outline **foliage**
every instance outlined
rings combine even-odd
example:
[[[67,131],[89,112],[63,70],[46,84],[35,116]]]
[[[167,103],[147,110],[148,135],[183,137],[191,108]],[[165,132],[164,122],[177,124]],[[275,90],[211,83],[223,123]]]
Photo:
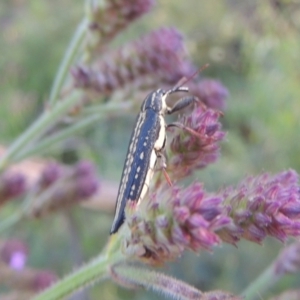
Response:
[[[269,235],[285,241],[288,236],[298,236],[297,175],[293,171],[280,172],[292,168],[299,172],[298,138],[300,109],[297,59],[300,48],[298,15],[300,8],[296,1],[219,1],[212,4],[208,1],[131,1],[109,1],[86,1],[83,14],[83,3],[65,0],[46,2],[7,1],[0,4],[1,39],[0,75],[2,105],[0,109],[0,140],[7,151],[0,157],[1,177],[0,188],[1,218],[3,269],[8,277],[2,284],[11,286],[11,293],[4,290],[3,297],[12,293],[27,300],[34,293],[93,257],[99,257],[79,270],[84,271],[98,262],[101,266],[103,256],[99,255],[108,237],[117,186],[133,121],[143,99],[148,92],[159,87],[168,88],[207,62],[211,66],[187,84],[209,110],[187,111],[181,122],[201,134],[222,135],[214,140],[213,158],[203,152],[203,143],[210,145],[209,136],[198,140],[187,132],[177,131],[167,133],[171,143],[167,149],[170,162],[168,171],[172,179],[180,173],[186,188],[176,192],[184,199],[176,206],[178,227],[171,227],[161,215],[157,222],[163,246],[165,235],[160,226],[168,226],[185,248],[164,252],[161,258],[174,258],[185,249],[201,250],[200,257],[186,252],[181,259],[171,263],[166,271],[201,290],[210,291],[220,289],[236,294],[243,290],[248,299],[257,299],[256,290],[261,290],[268,297],[300,285],[296,277],[282,277],[288,272],[297,272],[299,267],[299,245],[294,243],[275,259],[281,245],[268,238],[263,248],[245,241],[239,242],[238,249],[225,245],[209,256],[203,250],[224,242],[235,243],[241,239],[259,242]],[[119,284],[132,287],[151,282],[150,288],[164,292],[161,283],[172,283],[168,276],[124,264],[116,249],[122,244],[120,235],[124,234],[128,247],[122,251],[136,258],[140,255],[133,251],[129,233],[134,231],[135,208],[128,207],[126,231],[110,241],[110,250],[105,250],[112,258],[97,275],[99,280],[109,276]],[[91,298],[116,299],[151,299],[153,295],[141,289],[129,292],[105,281],[88,290]],[[187,204],[195,193],[201,201],[195,212],[188,206],[188,214],[198,214],[185,228],[194,233],[193,226],[205,228],[205,238],[184,243],[181,223]],[[163,185],[164,178],[155,177],[157,184],[152,198],[162,205],[161,211],[168,211],[172,198]],[[210,218],[201,210],[214,200],[214,218]],[[202,295],[203,299],[221,299],[225,294],[209,292]],[[15,284],[14,273],[6,265],[22,270],[19,285]],[[278,204],[275,210],[268,210],[270,203],[257,199],[262,196]],[[269,231],[261,231],[252,226],[262,227],[261,223],[270,224]],[[187,291],[189,287],[177,280],[175,286]],[[155,250],[147,263],[156,259],[157,244],[151,246]],[[79,299],[88,299],[88,291],[78,294]],[[140,225],[151,217],[144,212]],[[265,283],[266,292],[256,283],[260,280]],[[24,267],[27,257],[32,270]],[[250,201],[255,194],[257,202],[251,206]],[[214,124],[209,131],[208,124],[211,117]],[[200,181],[204,186],[192,185],[193,181]],[[226,227],[232,222],[240,228]],[[218,223],[214,220],[218,215],[223,222]],[[210,198],[210,191],[215,191],[215,198]],[[194,118],[200,127],[193,128]],[[242,183],[238,184],[245,175],[250,175]],[[237,188],[222,188],[230,184]],[[224,138],[219,122],[223,123]],[[93,161],[94,167],[83,160]],[[110,274],[104,270],[111,265]],[[73,33],[73,41],[67,45]],[[223,118],[217,110],[223,110]]]

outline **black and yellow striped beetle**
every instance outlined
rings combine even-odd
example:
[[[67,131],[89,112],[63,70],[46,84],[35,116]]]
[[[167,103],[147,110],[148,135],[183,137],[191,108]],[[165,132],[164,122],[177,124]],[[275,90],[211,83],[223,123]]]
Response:
[[[160,89],[150,93],[143,102],[134,127],[130,141],[121,179],[117,198],[114,218],[110,233],[113,234],[117,232],[124,221],[125,215],[124,211],[127,201],[141,201],[145,196],[148,190],[155,166],[158,158],[162,159],[163,167],[163,171],[165,166],[164,158],[162,152],[166,142],[166,125],[164,117],[167,114],[171,114],[184,108],[194,102],[197,98],[193,96],[182,98],[172,107],[168,107],[166,103],[166,98],[171,94],[177,92],[188,92],[189,88],[181,86],[177,86],[167,91]]]

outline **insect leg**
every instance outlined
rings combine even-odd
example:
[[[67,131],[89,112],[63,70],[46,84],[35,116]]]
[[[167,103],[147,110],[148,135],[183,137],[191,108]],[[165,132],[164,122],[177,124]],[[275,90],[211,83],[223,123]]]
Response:
[[[167,125],[167,129],[172,127],[176,127],[182,129],[186,131],[192,135],[196,136],[197,137],[201,137],[196,131],[188,127],[187,127],[181,123],[177,122],[173,122],[173,123]]]
[[[172,183],[170,178],[166,170],[167,165],[166,164],[166,158],[162,152],[157,152],[157,156],[159,159],[160,167],[158,168],[161,168],[166,179],[170,187],[171,185],[172,187]]]
[[[203,109],[207,109],[206,108],[205,104],[196,97],[194,96],[190,96],[188,97],[184,97],[177,101],[173,107],[169,109],[167,113],[170,114],[171,114],[185,108],[186,107],[193,103],[197,102],[197,104],[201,106]],[[173,123],[167,125],[166,128],[167,129],[171,128],[172,127],[177,127],[182,129],[197,137],[199,137],[199,134],[194,130],[188,127],[187,127],[181,123],[177,122],[173,122]]]
[[[186,97],[182,98],[175,103],[173,107],[169,109],[168,114],[171,114],[180,110],[188,106],[192,103],[197,102],[199,102],[199,99],[197,97],[193,96],[188,96],[190,97]]]

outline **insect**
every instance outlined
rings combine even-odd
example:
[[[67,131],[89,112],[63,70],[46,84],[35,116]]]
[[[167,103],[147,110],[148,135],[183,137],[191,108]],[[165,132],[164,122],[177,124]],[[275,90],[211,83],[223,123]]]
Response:
[[[136,120],[130,141],[121,179],[116,204],[114,218],[110,233],[113,234],[117,232],[123,223],[125,218],[125,208],[127,201],[137,201],[137,203],[143,199],[148,191],[150,182],[154,172],[154,168],[159,157],[162,161],[163,165],[163,170],[169,183],[168,177],[165,170],[165,166],[164,157],[162,152],[166,142],[166,125],[164,116],[178,111],[197,101],[197,97],[191,96],[182,98],[172,107],[167,106],[166,99],[169,95],[178,92],[188,92],[188,88],[181,85],[166,91],[159,89],[150,93],[144,100]]]

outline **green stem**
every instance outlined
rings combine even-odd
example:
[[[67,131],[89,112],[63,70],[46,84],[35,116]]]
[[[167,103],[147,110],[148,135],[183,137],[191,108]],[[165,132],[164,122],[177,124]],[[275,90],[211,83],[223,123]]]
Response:
[[[21,136],[19,136],[0,159],[0,171],[2,171],[8,164],[12,162],[18,153],[23,150],[25,146],[26,146],[36,138],[52,124],[74,105],[79,98],[79,93],[73,93],[70,97],[58,103],[51,109],[47,109],[27,130],[23,132]]]
[[[54,300],[63,299],[68,296],[90,284],[96,281],[100,281],[108,278],[107,269],[107,261],[105,256],[100,256],[94,260],[90,263],[79,269],[73,273],[64,278],[40,294],[33,298],[33,300]]]
[[[17,155],[15,160],[20,161],[30,156],[33,156],[37,154],[42,154],[46,151],[47,151],[57,143],[75,133],[79,132],[90,125],[96,122],[99,118],[99,116],[89,116],[89,118],[86,118],[75,124],[74,125],[67,128],[48,138],[44,139],[39,143],[38,144],[31,147],[29,149],[27,148],[22,152]]]
[[[248,300],[263,299],[261,298],[265,291],[269,290],[269,288],[277,282],[279,278],[276,274],[275,269],[275,265],[271,264],[268,268],[249,285],[241,294],[245,299],[246,300]]]
[[[82,45],[82,42],[85,36],[88,20],[84,18],[78,26],[76,30],[61,62],[58,70],[50,93],[49,102],[48,102],[51,107],[59,97],[59,93],[65,80],[70,67],[73,62],[75,57],[78,52],[79,47]]]
[[[87,28],[88,20],[84,19],[78,26],[61,63],[53,84],[48,104],[49,110],[47,111],[28,128],[11,146],[6,153],[0,160],[0,172],[7,165],[22,148],[40,133],[54,120],[73,105],[75,101],[73,100],[74,96],[71,96],[57,105],[53,106],[54,102],[58,101],[58,95],[63,84],[67,73],[76,55],[84,37]]]
[[[21,221],[24,215],[23,216],[23,211],[21,210],[22,211],[18,211],[2,221],[1,220],[0,227],[0,233],[4,232],[9,228],[10,228],[15,225]]]
[[[112,271],[112,278],[117,282],[124,286],[138,287],[142,286],[146,288],[151,289],[172,299],[185,300],[204,300],[210,299],[204,295],[201,291],[190,285],[182,281],[157,272],[155,272],[145,268],[141,268],[136,265],[132,265],[124,263],[120,263],[113,266]],[[216,300],[218,298],[212,297]]]
[[[101,115],[106,115],[110,112],[117,112],[124,113],[124,109],[125,110],[131,107],[131,103],[111,103],[105,106],[102,105],[102,109],[96,114],[90,115],[80,120],[69,127],[61,131],[54,135],[44,139],[37,144],[29,148],[26,148],[15,157],[15,161],[19,161],[33,155],[42,153],[49,150],[53,146],[57,143],[66,138],[85,129],[89,126],[93,124],[100,119]]]
[[[108,278],[109,276],[109,267],[117,262],[122,260],[123,256],[119,250],[109,255],[107,247],[106,251],[106,255],[100,255],[87,264],[82,267],[61,280],[32,299],[33,300],[56,300],[63,299],[68,296],[81,289],[91,284]],[[113,243],[117,243],[119,244],[120,240],[114,240]]]
[[[34,198],[34,194],[35,196],[37,191],[36,187],[32,187],[28,192],[25,198],[22,203],[21,207],[14,213],[0,222],[0,233],[15,225],[26,218],[26,213],[29,208],[30,210],[30,207]]]

